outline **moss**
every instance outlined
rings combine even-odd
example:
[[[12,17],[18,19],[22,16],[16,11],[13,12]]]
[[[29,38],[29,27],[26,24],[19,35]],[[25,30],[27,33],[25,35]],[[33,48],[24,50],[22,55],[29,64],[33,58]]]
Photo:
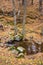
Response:
[[[13,47],[12,45],[9,50],[11,50],[15,49],[14,45]]]

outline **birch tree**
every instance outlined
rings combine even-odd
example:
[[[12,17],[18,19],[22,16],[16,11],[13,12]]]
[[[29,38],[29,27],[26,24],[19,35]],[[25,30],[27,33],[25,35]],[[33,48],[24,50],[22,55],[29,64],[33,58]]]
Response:
[[[20,14],[20,0],[18,0],[18,17]]]
[[[16,15],[15,4],[14,0],[12,0],[13,9],[14,17],[14,25],[15,35],[17,35],[17,29],[16,22],[17,24],[16,19]]]
[[[39,0],[39,11],[42,11],[42,0]]]
[[[22,32],[24,38],[25,36],[25,28],[26,16],[26,0],[24,0],[24,5],[23,6],[24,10],[23,21],[23,29]]]

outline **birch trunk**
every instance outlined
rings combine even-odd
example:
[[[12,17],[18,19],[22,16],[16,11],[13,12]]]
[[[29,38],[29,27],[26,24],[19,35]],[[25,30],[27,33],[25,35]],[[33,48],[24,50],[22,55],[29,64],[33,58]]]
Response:
[[[22,32],[24,38],[25,36],[25,28],[26,16],[26,0],[24,0],[24,11],[23,22],[23,29]]]
[[[20,0],[18,0],[18,18],[20,14]]]
[[[15,35],[17,35],[17,29],[16,22],[17,24],[16,19],[16,15],[15,4],[14,0],[12,0],[13,9],[14,17],[14,25]]]

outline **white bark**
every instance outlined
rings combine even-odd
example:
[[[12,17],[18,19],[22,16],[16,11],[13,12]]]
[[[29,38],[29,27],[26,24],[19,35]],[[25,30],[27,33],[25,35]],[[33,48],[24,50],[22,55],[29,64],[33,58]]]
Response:
[[[16,19],[16,15],[15,4],[14,0],[12,0],[13,9],[14,17],[14,23],[15,35],[17,34],[17,29],[16,22],[17,24]]]
[[[18,17],[20,14],[20,0],[18,0]]]
[[[26,16],[26,0],[24,0],[24,11],[23,22],[23,28],[22,33],[25,38],[25,28]]]

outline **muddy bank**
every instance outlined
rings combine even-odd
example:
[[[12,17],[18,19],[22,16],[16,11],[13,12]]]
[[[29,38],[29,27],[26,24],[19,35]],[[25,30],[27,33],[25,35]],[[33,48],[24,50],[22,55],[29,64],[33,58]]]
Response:
[[[14,40],[12,40],[7,42],[3,45],[5,46],[1,46],[6,48],[11,47],[13,46],[16,47],[16,48],[21,46],[21,47],[25,48],[26,53],[27,55],[32,54],[36,54],[40,52],[42,53],[43,51],[43,43],[41,42],[29,41],[28,40],[20,41],[19,42]]]

